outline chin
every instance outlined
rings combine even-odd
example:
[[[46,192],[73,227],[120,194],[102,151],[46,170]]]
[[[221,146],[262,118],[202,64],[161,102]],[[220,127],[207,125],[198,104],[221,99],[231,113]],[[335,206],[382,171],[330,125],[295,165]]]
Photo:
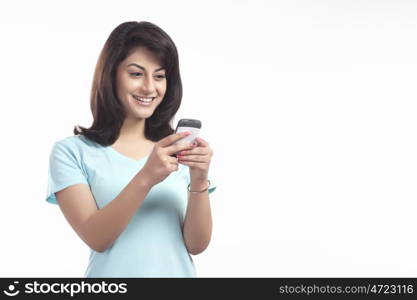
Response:
[[[140,114],[134,114],[137,118],[142,119],[146,119],[152,116],[153,112],[153,110],[151,113],[143,114],[144,113]]]

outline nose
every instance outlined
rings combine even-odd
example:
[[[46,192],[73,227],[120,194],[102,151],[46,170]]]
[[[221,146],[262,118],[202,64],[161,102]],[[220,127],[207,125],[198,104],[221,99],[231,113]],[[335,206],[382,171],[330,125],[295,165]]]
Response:
[[[146,75],[143,81],[143,84],[141,85],[141,89],[144,93],[145,94],[150,94],[154,93],[155,89],[153,81],[153,79],[151,79],[147,76]]]

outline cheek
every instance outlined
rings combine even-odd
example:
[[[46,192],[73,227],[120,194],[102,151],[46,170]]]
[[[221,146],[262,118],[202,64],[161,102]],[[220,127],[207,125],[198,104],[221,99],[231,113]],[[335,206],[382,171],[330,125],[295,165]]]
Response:
[[[165,94],[167,86],[166,87],[166,83],[162,83],[160,84],[159,85],[158,83],[157,88],[160,94]]]
[[[134,81],[136,80],[127,79],[124,83],[124,85],[126,93],[131,93],[136,90],[141,86],[141,84],[138,80]]]
[[[123,76],[122,76],[118,82],[117,83],[117,89],[119,97],[121,97],[125,98],[130,92],[134,87],[134,86],[131,81]]]

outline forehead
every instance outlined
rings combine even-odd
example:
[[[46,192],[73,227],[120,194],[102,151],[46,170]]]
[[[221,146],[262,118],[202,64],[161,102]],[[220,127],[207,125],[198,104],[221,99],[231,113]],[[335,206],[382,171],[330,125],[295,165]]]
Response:
[[[155,69],[161,67],[161,63],[157,56],[146,48],[144,47],[138,47],[133,50],[126,58],[122,63],[126,66],[132,63],[135,63],[145,67],[147,69]]]

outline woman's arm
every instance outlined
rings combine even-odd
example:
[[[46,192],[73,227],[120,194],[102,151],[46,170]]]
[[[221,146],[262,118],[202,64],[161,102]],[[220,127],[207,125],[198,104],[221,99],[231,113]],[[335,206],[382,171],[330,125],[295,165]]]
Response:
[[[70,224],[83,241],[92,249],[98,252],[103,252],[110,247],[126,227],[131,219],[143,202],[151,187],[144,178],[143,174],[139,171],[117,197],[107,205],[101,209],[97,208],[95,201],[88,186],[84,184],[78,184],[69,187],[56,193],[57,201],[63,213]]]
[[[212,228],[212,220],[209,196],[208,190],[201,193],[188,193],[189,195],[183,231],[183,236],[188,252],[194,255],[199,254],[205,250],[209,244],[211,238]],[[191,181],[190,187],[191,191],[199,191],[205,189],[207,186],[207,180],[203,181]]]

